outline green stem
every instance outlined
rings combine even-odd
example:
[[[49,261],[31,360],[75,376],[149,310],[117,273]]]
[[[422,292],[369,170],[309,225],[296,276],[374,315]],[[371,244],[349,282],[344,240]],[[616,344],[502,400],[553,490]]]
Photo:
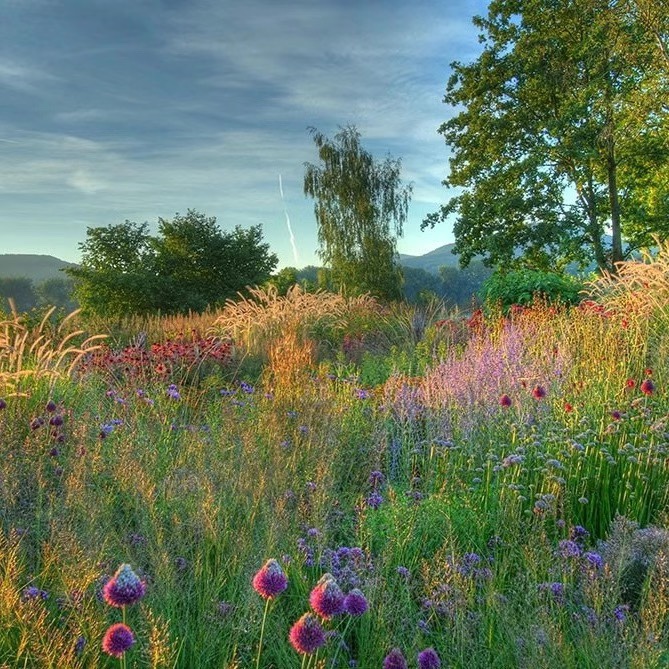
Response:
[[[120,658],[121,669],[126,669],[127,665],[125,651]],[[122,611],[122,621],[125,626],[126,622],[126,608],[127,607],[123,606],[121,607]]]
[[[345,626],[341,634],[339,644],[338,644],[330,666],[330,667],[334,669],[336,666],[336,661],[341,648],[345,640],[344,638],[353,618],[354,617],[349,615]]]
[[[256,669],[260,669],[260,662],[263,640],[264,636],[265,624],[269,606],[271,599],[267,598],[266,600],[262,622],[261,629],[260,637],[257,654],[256,661]]]

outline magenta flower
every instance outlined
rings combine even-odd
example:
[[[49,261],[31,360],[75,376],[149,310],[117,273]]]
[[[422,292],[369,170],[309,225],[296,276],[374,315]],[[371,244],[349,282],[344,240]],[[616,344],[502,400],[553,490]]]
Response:
[[[111,579],[103,586],[103,595],[106,602],[111,606],[120,608],[125,606],[134,604],[144,596],[146,588],[145,584],[132,569],[129,564],[122,564]]]
[[[130,628],[126,625],[122,623],[117,623],[108,628],[104,636],[102,643],[102,648],[104,652],[113,657],[121,658],[126,651],[135,643],[135,638]]]
[[[433,648],[427,648],[418,654],[418,665],[419,669],[440,669],[441,663],[439,656]]]
[[[646,378],[640,385],[640,390],[646,395],[652,395],[655,390],[655,386],[652,381],[653,380]]]
[[[309,599],[312,609],[321,617],[327,620],[344,612],[344,594],[334,578],[331,574],[325,573],[311,591]]]
[[[508,394],[505,394],[500,397],[499,404],[503,407],[509,408],[512,404],[512,401]]]
[[[344,606],[345,612],[352,616],[359,616],[365,613],[368,608],[368,603],[366,597],[358,588],[354,588],[344,597]]]
[[[287,588],[288,580],[279,563],[274,559],[269,559],[258,572],[254,576],[252,582],[253,587],[260,596],[266,599],[270,599],[275,597],[282,593]]]
[[[544,387],[540,385],[536,385],[533,389],[532,392],[532,396],[537,400],[543,399],[546,395],[546,391]]]
[[[393,648],[384,660],[383,665],[383,669],[408,669],[408,665],[404,656],[399,648]]]
[[[325,631],[316,617],[307,611],[292,627],[289,633],[289,641],[296,651],[303,654],[311,654],[326,644],[326,640]]]

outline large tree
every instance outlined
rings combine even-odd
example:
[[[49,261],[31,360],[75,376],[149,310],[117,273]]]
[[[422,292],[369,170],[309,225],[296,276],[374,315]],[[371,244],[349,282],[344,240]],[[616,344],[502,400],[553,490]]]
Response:
[[[84,311],[105,316],[138,313],[184,313],[188,311],[200,311],[223,302],[249,285],[261,284],[268,279],[278,262],[277,258],[263,241],[260,225],[245,229],[237,227],[231,232],[220,231],[214,218],[189,209],[186,215],[176,214],[173,219],[158,219],[158,236],[149,235],[147,223],[140,225],[127,221],[123,224],[87,229],[87,241],[80,244],[82,259],[80,266],[65,271],[75,279],[75,293]]]
[[[439,128],[453,152],[445,185],[460,190],[440,211],[427,217],[424,227],[454,216],[455,250],[464,266],[479,253],[488,264],[508,265],[520,262],[542,268],[561,267],[572,259],[610,270],[634,248],[651,243],[653,233],[665,238],[669,233],[666,180],[669,157],[669,71],[665,66],[662,48],[666,22],[639,18],[640,6],[648,6],[658,0],[492,0],[486,17],[474,17],[484,49],[478,59],[469,64],[454,63],[444,102],[457,108],[457,113]]]
[[[360,144],[360,134],[353,125],[341,128],[332,141],[315,129],[310,130],[318,151],[320,165],[305,163],[304,194],[314,198],[320,248],[319,255],[329,270],[335,287],[351,293],[369,292],[383,299],[401,299],[401,273],[397,264],[396,237],[401,236],[411,194],[411,185],[403,186],[400,179],[400,160],[388,157],[382,162],[378,162]]]

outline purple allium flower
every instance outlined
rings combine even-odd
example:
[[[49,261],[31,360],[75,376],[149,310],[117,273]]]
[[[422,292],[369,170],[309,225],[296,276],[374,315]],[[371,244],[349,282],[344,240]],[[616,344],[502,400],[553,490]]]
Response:
[[[56,403],[53,400],[49,400],[47,403],[45,408],[47,412],[51,413],[55,412],[57,407]]]
[[[176,569],[180,572],[184,571],[188,568],[189,564],[186,558],[182,557],[183,556],[179,556],[175,558],[174,562]]]
[[[356,389],[355,393],[357,398],[362,400],[367,399],[370,397],[370,393],[368,390],[362,389]]]
[[[399,648],[393,648],[390,652],[386,657],[383,662],[383,669],[408,669],[408,665],[406,660],[403,654]]]
[[[563,540],[559,542],[558,549],[559,554],[564,558],[578,558],[581,554],[581,550],[579,546],[575,541],[571,540]]]
[[[291,628],[289,634],[289,640],[291,644],[298,653],[307,654],[312,654],[326,644],[326,638],[324,630],[317,618],[312,613],[306,612]]]
[[[121,658],[124,654],[135,642],[134,636],[130,628],[126,625],[122,623],[117,623],[108,628],[104,636],[102,643],[102,648],[104,652],[113,657]]]
[[[51,426],[55,426],[57,427],[62,425],[64,421],[63,416],[59,414],[55,414],[57,415],[54,415],[50,418],[49,423]]]
[[[505,408],[511,407],[512,403],[512,401],[508,394],[503,394],[500,398],[499,403],[502,407],[507,407]]]
[[[352,616],[359,616],[365,613],[368,608],[368,603],[366,597],[358,588],[354,588],[345,596],[344,603],[344,608],[347,613]]]
[[[532,395],[536,400],[540,400],[546,397],[546,391],[544,387],[540,385],[536,385],[533,389],[532,391]]]
[[[381,471],[377,470],[373,470],[370,474],[368,480],[369,485],[375,488],[378,486],[383,485],[385,481],[385,476]]]
[[[655,386],[650,379],[645,379],[640,385],[639,387],[642,393],[646,395],[652,395],[655,390]]]
[[[288,580],[279,563],[274,559],[269,559],[259,571],[254,576],[252,582],[253,587],[259,595],[266,599],[270,599],[279,595],[287,588]]]
[[[4,410],[5,409],[7,405],[5,400],[2,398],[0,398],[0,410]]]
[[[366,499],[366,503],[368,507],[375,510],[379,508],[383,502],[383,498],[381,494],[374,490]]]
[[[537,586],[540,591],[550,592],[556,602],[560,603],[564,603],[564,584],[560,582],[544,582],[546,583],[541,583]]]
[[[132,569],[129,564],[122,564],[111,579],[103,586],[103,595],[104,599],[110,606],[119,607],[119,608],[133,604],[141,599],[145,595],[146,586]]]
[[[419,653],[417,658],[419,669],[439,669],[441,666],[441,662],[439,656],[433,648],[427,648]]]
[[[309,601],[312,608],[318,615],[327,620],[344,612],[344,602],[345,598],[343,592],[334,578],[331,574],[325,573],[312,590],[309,597]]]

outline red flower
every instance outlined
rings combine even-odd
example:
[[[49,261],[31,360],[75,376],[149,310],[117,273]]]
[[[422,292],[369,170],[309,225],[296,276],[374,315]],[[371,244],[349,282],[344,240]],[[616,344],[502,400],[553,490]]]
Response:
[[[655,390],[655,386],[651,380],[652,379],[646,378],[640,385],[640,391],[646,395],[652,395]]]
[[[512,405],[512,401],[509,395],[505,394],[500,397],[499,404],[504,407],[509,407]]]
[[[544,387],[540,385],[536,385],[533,389],[532,392],[532,396],[537,400],[543,399],[546,395],[546,391]]]

